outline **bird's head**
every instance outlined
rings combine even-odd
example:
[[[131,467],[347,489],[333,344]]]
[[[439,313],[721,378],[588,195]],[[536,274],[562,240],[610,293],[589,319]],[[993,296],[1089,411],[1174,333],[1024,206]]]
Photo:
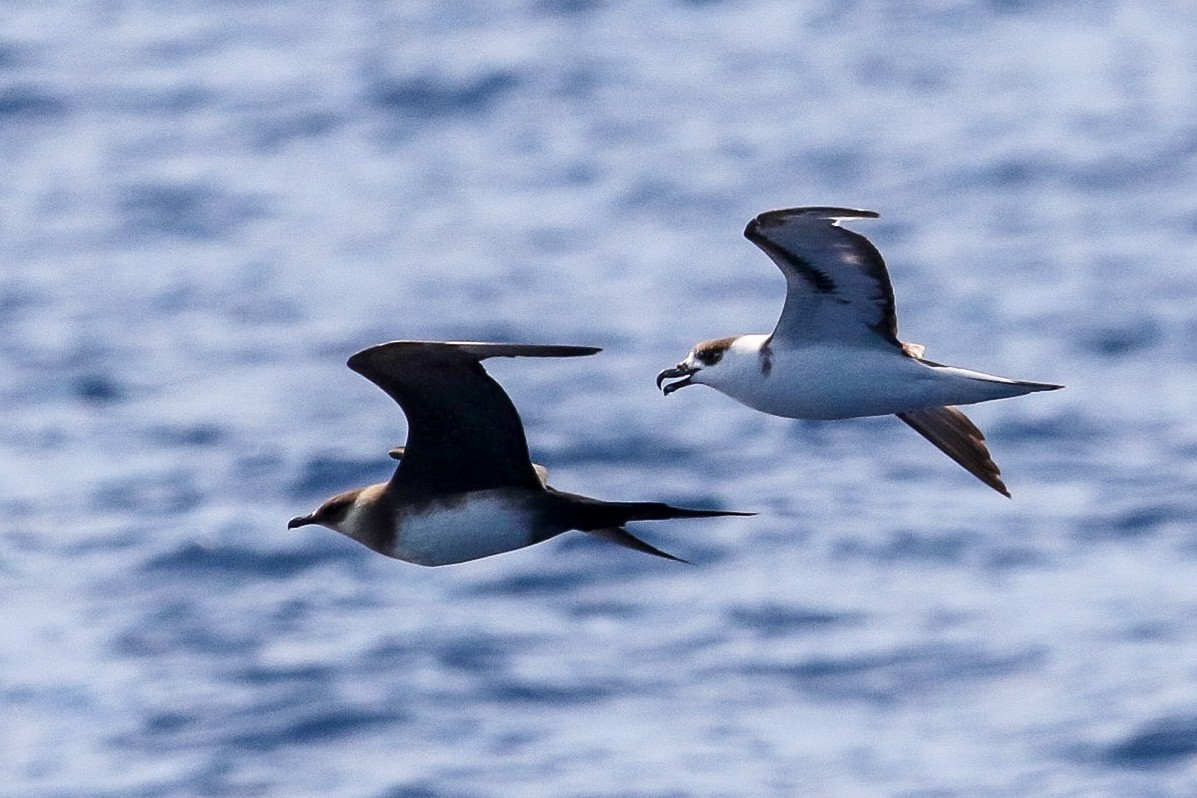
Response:
[[[288,530],[313,524],[322,526],[352,537],[353,520],[359,504],[359,499],[364,489],[359,488],[344,492],[327,500],[310,514],[293,518],[288,523]]]
[[[692,384],[709,384],[710,372],[716,369],[736,339],[729,337],[702,342],[694,347],[685,359],[675,367],[664,370],[658,374],[656,382],[658,387],[667,396],[674,391]],[[669,379],[675,379],[674,382],[664,383]]]
[[[315,524],[331,529],[381,554],[394,557],[394,539],[393,518],[387,519],[392,507],[385,491],[389,483],[380,483],[344,492],[329,499],[309,515],[292,518],[287,525],[289,529]]]

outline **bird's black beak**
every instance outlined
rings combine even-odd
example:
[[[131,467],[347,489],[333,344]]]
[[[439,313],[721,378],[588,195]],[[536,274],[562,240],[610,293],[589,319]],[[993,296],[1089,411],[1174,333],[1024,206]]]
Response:
[[[288,523],[287,528],[292,529],[317,523],[313,517],[314,513],[309,515],[292,518]]]
[[[667,396],[676,390],[686,386],[692,384],[691,376],[700,369],[687,366],[683,364],[680,364],[676,367],[664,370],[658,374],[656,381],[657,387],[662,390],[664,395]],[[674,382],[663,385],[664,381],[673,378],[681,378]]]

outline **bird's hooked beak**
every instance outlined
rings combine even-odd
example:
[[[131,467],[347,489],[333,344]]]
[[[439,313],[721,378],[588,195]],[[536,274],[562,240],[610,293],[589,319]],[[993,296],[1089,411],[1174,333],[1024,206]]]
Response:
[[[682,363],[675,367],[661,371],[657,376],[656,381],[657,387],[662,390],[664,395],[667,396],[676,390],[692,384],[691,376],[701,369]],[[674,382],[663,385],[665,379],[681,378]]]
[[[288,522],[287,529],[293,529],[304,526],[318,523],[314,518],[314,514],[307,515],[293,518]]]

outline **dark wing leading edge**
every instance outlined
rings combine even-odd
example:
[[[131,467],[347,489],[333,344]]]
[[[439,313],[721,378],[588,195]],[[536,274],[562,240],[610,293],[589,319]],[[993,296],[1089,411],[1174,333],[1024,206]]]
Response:
[[[754,218],[745,229],[745,236],[765,252],[781,270],[787,282],[786,300],[772,339],[806,343],[821,340],[898,346],[893,292],[884,261],[877,249],[862,235],[838,226],[839,220],[877,218],[878,214],[871,211],[823,207],[810,207],[768,211]]]
[[[600,349],[588,347],[477,343],[396,341],[367,348],[349,357],[348,366],[380,387],[399,404],[408,421],[408,436],[403,457],[390,484],[401,493],[413,489],[426,494],[447,494],[506,487],[542,488],[542,484],[531,462],[522,422],[507,393],[482,369],[481,360],[497,356],[569,357],[595,354]]]

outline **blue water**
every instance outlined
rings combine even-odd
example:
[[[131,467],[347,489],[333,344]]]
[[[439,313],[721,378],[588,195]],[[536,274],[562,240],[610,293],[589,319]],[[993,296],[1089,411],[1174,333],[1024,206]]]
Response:
[[[713,796],[1193,796],[1197,790],[1197,12],[1188,1],[869,2],[513,0],[509,2],[6,2],[0,10],[0,404],[0,796],[644,797]],[[388,475],[387,448],[404,440],[402,414],[382,393],[343,366],[355,349],[392,338],[473,339],[600,345],[603,355],[570,361],[499,361],[489,367],[520,407],[534,454],[558,487],[601,497],[756,510],[758,517],[640,525],[639,535],[695,564],[678,566],[575,535],[474,564],[429,570],[386,559],[318,527],[287,532],[286,520],[342,489]],[[933,359],[1069,388],[973,409],[1015,498],[989,491],[892,418],[808,424],[765,417],[701,387],[662,399],[652,380],[700,338],[769,330],[781,305],[782,276],[739,232],[757,211],[807,203],[876,209],[883,218],[857,224],[888,256],[904,339],[926,343]]]

